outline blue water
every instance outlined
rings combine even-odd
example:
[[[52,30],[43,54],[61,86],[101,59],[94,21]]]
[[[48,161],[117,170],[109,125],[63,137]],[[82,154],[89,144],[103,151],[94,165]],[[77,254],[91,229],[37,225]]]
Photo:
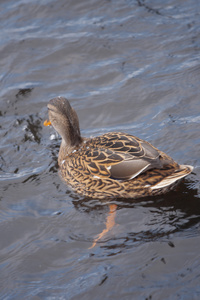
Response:
[[[200,2],[195,0],[139,1],[59,1],[9,0],[0,2],[0,61],[1,65],[0,78],[1,82],[0,97],[1,138],[0,155],[0,299],[165,299],[200,299],[199,279],[200,273],[199,235],[200,229],[200,136],[200,113],[199,90],[200,58]],[[90,249],[94,239],[106,228],[106,220],[109,214],[109,205],[108,201],[87,200],[71,192],[58,176],[57,161],[60,139],[51,127],[43,128],[43,122],[47,117],[46,105],[51,98],[60,95],[67,97],[78,114],[83,136],[93,136],[112,131],[124,131],[149,141],[156,147],[172,156],[177,162],[194,165],[194,171],[176,190],[163,196],[135,201],[113,201],[117,206],[115,226]]]

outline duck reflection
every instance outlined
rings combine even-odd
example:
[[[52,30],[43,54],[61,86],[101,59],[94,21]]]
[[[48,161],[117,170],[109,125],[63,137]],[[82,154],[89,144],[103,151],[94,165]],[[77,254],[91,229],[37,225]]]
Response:
[[[94,248],[98,243],[103,244],[113,238],[112,233],[113,229],[116,234],[116,226],[120,217],[120,211],[122,211],[124,216],[121,215],[122,221],[126,227],[126,222],[130,224],[130,229],[126,235],[121,236],[123,243],[122,241],[121,248],[131,243],[157,240],[164,237],[169,238],[170,234],[185,230],[194,226],[200,222],[200,205],[198,193],[198,190],[191,187],[195,184],[190,181],[185,181],[180,184],[175,191],[173,191],[161,196],[143,198],[135,200],[131,199],[116,199],[111,202],[106,200],[98,200],[86,198],[74,198],[73,203],[76,209],[82,213],[95,216],[104,215],[105,217],[105,225],[103,230],[95,236],[89,249]],[[132,209],[132,212],[130,216],[130,209]],[[123,218],[129,218],[125,220],[125,222]]]

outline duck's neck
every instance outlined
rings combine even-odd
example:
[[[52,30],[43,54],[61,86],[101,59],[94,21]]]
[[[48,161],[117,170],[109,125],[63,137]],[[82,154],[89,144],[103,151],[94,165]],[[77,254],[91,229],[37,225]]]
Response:
[[[63,161],[70,153],[72,153],[75,148],[77,148],[77,146],[81,145],[81,144],[83,140],[80,136],[80,138],[73,146],[71,143],[67,143],[62,137],[62,141],[60,146],[58,158],[58,162],[59,166],[61,166]]]
[[[66,117],[66,123],[65,121],[66,126],[67,127],[63,126],[60,132],[60,134],[62,138],[62,143],[63,147],[67,147],[70,148],[79,145],[82,141],[80,130],[78,117],[75,111],[71,108],[70,107],[70,111],[69,111],[67,116]]]

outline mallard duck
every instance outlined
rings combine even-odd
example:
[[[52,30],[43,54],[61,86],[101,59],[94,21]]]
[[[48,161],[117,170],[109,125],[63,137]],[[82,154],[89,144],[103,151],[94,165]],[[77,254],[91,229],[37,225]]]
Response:
[[[87,197],[100,199],[117,198],[131,198],[135,199],[140,197],[158,195],[165,193],[174,188],[181,179],[192,172],[193,167],[188,165],[180,165],[174,161],[171,157],[159,150],[146,141],[127,133],[119,132],[110,132],[97,137],[89,138],[81,137],[78,118],[77,114],[70,104],[68,100],[63,97],[58,97],[49,101],[48,106],[49,121],[45,121],[43,125],[52,125],[62,138],[61,144],[58,157],[58,162],[61,174],[65,182],[76,192]]]

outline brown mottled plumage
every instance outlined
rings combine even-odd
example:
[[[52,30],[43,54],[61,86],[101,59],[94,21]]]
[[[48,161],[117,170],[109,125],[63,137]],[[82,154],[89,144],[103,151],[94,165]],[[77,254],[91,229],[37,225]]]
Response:
[[[55,129],[62,137],[58,160],[59,165],[63,179],[78,193],[89,197],[102,199],[105,198],[136,198],[161,194],[170,190],[177,184],[179,180],[192,172],[193,166],[179,165],[169,156],[154,147],[149,143],[129,134],[118,132],[112,132],[93,138],[82,138],[80,134],[79,123],[77,115],[75,111],[71,106],[68,100],[62,97],[58,97],[49,101],[48,106],[49,116],[50,122],[45,122],[46,125],[52,124]]]

